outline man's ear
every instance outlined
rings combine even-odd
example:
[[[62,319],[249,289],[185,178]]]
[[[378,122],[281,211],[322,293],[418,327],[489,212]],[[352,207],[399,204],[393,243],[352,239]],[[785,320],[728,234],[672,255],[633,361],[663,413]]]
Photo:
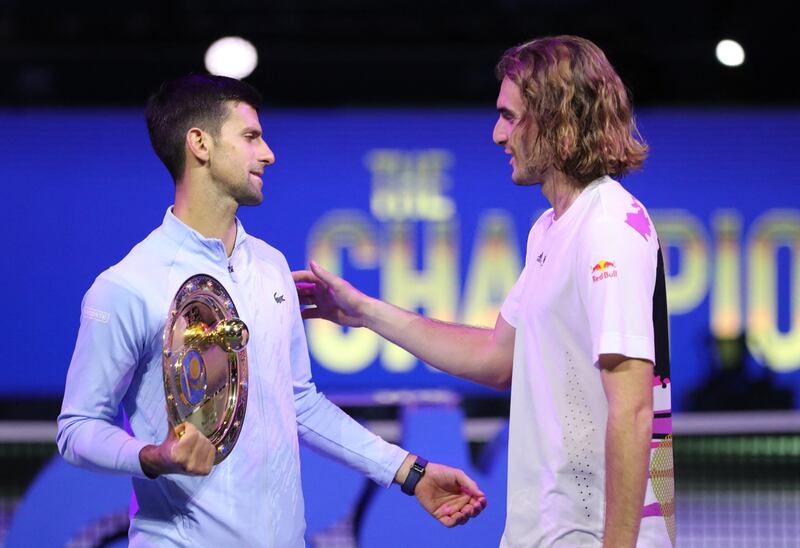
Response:
[[[199,163],[206,163],[209,159],[211,146],[213,146],[210,135],[201,129],[195,127],[190,129],[189,129],[186,135],[186,146],[189,153],[195,157]]]

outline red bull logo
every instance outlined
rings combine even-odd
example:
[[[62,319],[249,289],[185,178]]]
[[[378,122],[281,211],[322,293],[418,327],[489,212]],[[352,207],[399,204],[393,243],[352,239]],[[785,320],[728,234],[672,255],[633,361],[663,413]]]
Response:
[[[614,278],[618,276],[615,263],[607,260],[602,260],[593,266],[591,270],[593,282],[597,282],[603,279]]]

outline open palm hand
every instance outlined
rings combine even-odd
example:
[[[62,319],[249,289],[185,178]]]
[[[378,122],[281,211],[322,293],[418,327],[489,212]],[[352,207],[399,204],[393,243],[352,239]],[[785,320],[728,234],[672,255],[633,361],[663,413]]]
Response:
[[[486,506],[487,502],[485,496],[479,489],[476,483],[461,470],[434,463],[429,463],[423,477],[416,486],[415,495],[420,503],[434,518],[447,527],[465,524],[470,518],[476,517]]]

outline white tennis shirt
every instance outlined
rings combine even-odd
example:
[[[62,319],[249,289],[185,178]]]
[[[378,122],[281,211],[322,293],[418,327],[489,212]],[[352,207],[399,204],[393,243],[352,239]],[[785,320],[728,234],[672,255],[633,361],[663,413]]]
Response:
[[[592,547],[602,546],[605,504],[605,443],[608,406],[598,367],[598,355],[610,353],[656,362],[653,305],[657,274],[659,246],[655,229],[644,207],[617,182],[605,176],[591,183],[557,221],[551,208],[536,221],[529,234],[525,267],[502,307],[501,314],[516,330],[511,398],[507,521],[501,547],[532,547],[545,546]],[[651,475],[648,485],[638,546],[647,548],[673,546],[674,530],[669,374],[658,371],[658,362],[654,373],[654,438],[651,447]]]

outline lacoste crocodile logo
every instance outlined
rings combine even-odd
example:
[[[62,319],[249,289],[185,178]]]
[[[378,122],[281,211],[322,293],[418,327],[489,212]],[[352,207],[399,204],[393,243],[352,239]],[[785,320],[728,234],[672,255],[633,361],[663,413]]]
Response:
[[[276,291],[273,296],[275,302],[279,304],[284,302],[285,300],[284,294],[279,296]]]

